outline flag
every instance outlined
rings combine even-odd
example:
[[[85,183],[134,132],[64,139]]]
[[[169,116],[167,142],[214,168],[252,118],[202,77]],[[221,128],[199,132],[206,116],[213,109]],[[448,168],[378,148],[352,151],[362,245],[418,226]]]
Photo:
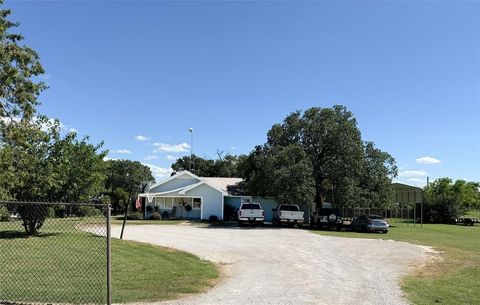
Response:
[[[141,209],[142,206],[141,203],[140,197],[137,197],[137,199],[135,203],[136,210],[137,209]]]

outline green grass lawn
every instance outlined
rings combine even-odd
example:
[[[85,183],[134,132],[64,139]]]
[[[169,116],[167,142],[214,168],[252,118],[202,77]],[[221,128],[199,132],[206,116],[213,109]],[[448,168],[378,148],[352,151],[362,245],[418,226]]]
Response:
[[[310,231],[316,234],[355,238],[389,239],[408,242],[416,244],[431,246],[442,253],[443,260],[421,270],[413,275],[405,277],[402,283],[402,287],[407,294],[408,298],[412,303],[426,305],[430,304],[467,305],[480,305],[480,226],[468,227],[458,225],[424,224],[422,229],[419,224],[414,228],[412,224],[408,225],[395,224],[388,234],[325,231]]]
[[[83,222],[78,219],[63,220],[56,219],[47,221],[41,230],[43,234],[27,238],[23,236],[20,222],[0,223],[0,300],[19,301],[65,303],[105,303],[105,273],[106,263],[104,255],[106,247],[105,238],[88,233],[80,232],[75,228]],[[200,292],[214,285],[219,273],[216,266],[193,255],[183,252],[148,244],[112,239],[112,271],[113,303],[159,301],[174,298],[182,294]],[[61,230],[57,229],[61,224]]]

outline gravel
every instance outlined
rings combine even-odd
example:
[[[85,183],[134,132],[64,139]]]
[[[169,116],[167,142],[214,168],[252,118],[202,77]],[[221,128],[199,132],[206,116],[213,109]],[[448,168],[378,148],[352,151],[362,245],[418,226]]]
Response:
[[[137,225],[125,227],[124,239],[139,241],[173,248],[189,252],[221,265],[225,278],[218,285],[203,294],[193,295],[181,299],[157,303],[164,305],[196,305],[303,304],[331,305],[408,304],[402,293],[399,284],[400,277],[408,273],[412,266],[419,266],[428,260],[433,251],[429,248],[396,241],[346,238],[323,236],[297,229],[251,228],[203,228],[194,226],[174,225]],[[120,227],[114,226],[112,230],[112,236],[119,237]]]

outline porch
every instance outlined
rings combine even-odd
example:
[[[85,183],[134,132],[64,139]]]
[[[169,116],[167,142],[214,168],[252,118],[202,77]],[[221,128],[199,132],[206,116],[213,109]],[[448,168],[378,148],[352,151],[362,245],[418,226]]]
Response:
[[[147,198],[146,206],[144,216],[147,220],[153,213],[159,213],[165,219],[202,219],[202,197],[188,196],[155,196],[152,198]]]

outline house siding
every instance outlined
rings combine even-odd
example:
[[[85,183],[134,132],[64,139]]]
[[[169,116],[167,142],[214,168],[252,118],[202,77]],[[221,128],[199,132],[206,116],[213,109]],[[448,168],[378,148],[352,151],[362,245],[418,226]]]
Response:
[[[203,184],[191,190],[186,192],[186,195],[193,196],[202,197],[202,202],[203,208],[202,219],[208,220],[210,216],[214,215],[218,217],[219,219],[223,219],[223,194],[217,190],[207,185]]]
[[[167,191],[176,189],[198,183],[199,181],[198,179],[187,177],[189,178],[182,177],[178,177],[180,178],[173,179],[163,184],[153,188],[148,192],[153,193],[167,192]]]

